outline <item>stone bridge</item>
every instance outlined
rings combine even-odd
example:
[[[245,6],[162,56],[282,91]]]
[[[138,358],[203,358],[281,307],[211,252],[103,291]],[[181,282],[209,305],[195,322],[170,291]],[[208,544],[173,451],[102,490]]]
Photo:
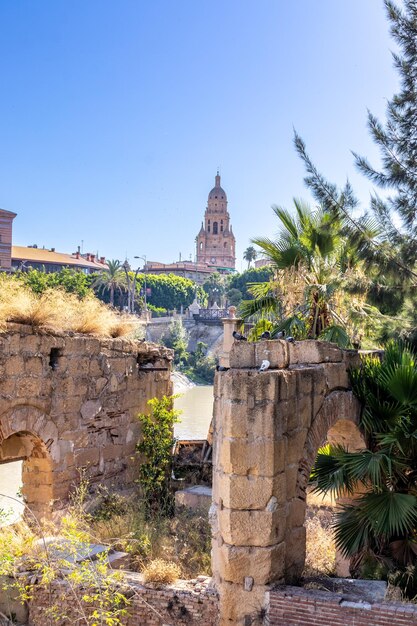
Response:
[[[213,503],[211,509],[213,536],[212,563],[215,581],[220,594],[221,625],[232,624],[245,626],[253,623],[253,615],[263,613],[270,583],[289,583],[299,577],[304,566],[306,538],[304,524],[306,505],[306,486],[319,447],[327,441],[344,444],[353,449],[361,449],[362,442],[357,424],[361,408],[349,387],[348,368],[360,362],[357,351],[342,351],[333,344],[314,341],[289,342],[288,341],[235,342],[228,353],[223,355],[223,363],[231,369],[217,373],[215,382],[213,478]],[[265,358],[271,363],[269,369],[259,373],[259,367]]]
[[[91,336],[34,332],[31,326],[10,324],[7,332],[0,335],[0,464],[22,459],[23,496],[26,503],[37,516],[46,517],[66,503],[72,486],[79,481],[79,472],[84,470],[93,489],[96,483],[126,487],[132,486],[134,462],[132,457],[139,434],[138,413],[148,411],[147,400],[153,397],[171,393],[170,375],[172,352],[160,346],[121,339],[100,339]]]

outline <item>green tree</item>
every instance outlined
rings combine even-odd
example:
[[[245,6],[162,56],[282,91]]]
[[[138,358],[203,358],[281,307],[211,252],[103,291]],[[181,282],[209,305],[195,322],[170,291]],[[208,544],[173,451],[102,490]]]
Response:
[[[249,270],[251,264],[257,257],[257,252],[256,250],[253,246],[249,246],[244,252],[243,257],[248,263],[248,268]]]
[[[164,274],[158,275],[146,274],[147,302],[153,306],[171,311],[183,309],[187,308],[193,301],[196,293],[196,285],[192,280],[171,274]],[[136,289],[138,297],[142,294],[145,286],[145,278],[143,274],[139,274],[137,278]],[[204,299],[205,294],[201,288],[197,288],[197,295],[200,301],[202,294]]]
[[[287,210],[277,207],[272,208],[279,220],[280,228],[276,242],[266,237],[252,240],[270,261],[275,272],[274,277],[269,283],[255,284],[251,288],[255,300],[242,302],[241,313],[245,319],[254,315],[274,322],[273,333],[283,330],[297,338],[327,339],[343,346],[349,345],[351,338],[357,339],[358,331],[355,322],[363,317],[362,313],[366,307],[366,283],[364,274],[356,256],[353,242],[344,236],[341,221],[320,208],[313,210],[301,200],[294,200],[296,216],[292,216]]]
[[[125,278],[120,260],[109,260],[107,263],[108,269],[101,272],[95,276],[92,285],[95,290],[99,293],[108,292],[110,296],[110,305],[114,307],[114,302],[115,292],[117,291],[121,294],[125,287]]]
[[[162,342],[165,346],[174,350],[174,363],[178,365],[187,362],[188,356],[187,348],[188,342],[188,337],[187,332],[182,323],[182,319],[174,319],[171,323],[168,330],[164,334],[161,339]]]
[[[228,278],[216,272],[209,276],[203,284],[203,289],[206,293],[208,297],[208,305],[212,307],[215,302],[220,306],[221,306],[224,295],[225,295]]]
[[[417,362],[414,351],[400,342],[391,342],[387,346],[383,360],[373,357],[365,358],[361,367],[351,373],[352,389],[363,405],[359,425],[366,447],[363,451],[351,452],[341,447],[331,447],[325,452],[319,453],[311,476],[316,482],[316,491],[342,496],[348,493],[354,498],[351,504],[346,504],[336,516],[335,527],[336,544],[346,557],[355,557],[356,566],[370,559],[384,561],[387,569],[417,565]]]
[[[234,274],[230,277],[228,286],[229,290],[236,289],[240,291],[243,299],[252,299],[253,297],[249,290],[250,286],[255,283],[269,282],[275,273],[271,266],[265,266],[260,268],[251,268],[241,273]]]

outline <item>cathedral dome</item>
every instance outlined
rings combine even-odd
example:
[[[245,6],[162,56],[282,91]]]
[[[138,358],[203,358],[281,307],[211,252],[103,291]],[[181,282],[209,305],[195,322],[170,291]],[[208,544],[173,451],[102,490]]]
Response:
[[[216,200],[214,199],[223,200],[227,200],[227,198],[226,193],[220,185],[220,176],[218,172],[215,178],[215,185],[210,192],[208,196],[209,201],[210,200]]]

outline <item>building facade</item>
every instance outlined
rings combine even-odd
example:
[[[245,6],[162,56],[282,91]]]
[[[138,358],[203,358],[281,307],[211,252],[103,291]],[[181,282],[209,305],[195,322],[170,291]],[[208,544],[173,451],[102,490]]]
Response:
[[[211,268],[212,271],[233,271],[235,268],[235,239],[230,222],[230,216],[227,207],[228,202],[226,193],[221,186],[219,171],[215,178],[215,185],[208,195],[208,201],[203,222],[200,231],[197,236],[197,264],[204,264]]]

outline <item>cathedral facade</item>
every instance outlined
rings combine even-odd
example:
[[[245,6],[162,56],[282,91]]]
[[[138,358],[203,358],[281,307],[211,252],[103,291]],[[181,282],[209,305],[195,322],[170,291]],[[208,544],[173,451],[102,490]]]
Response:
[[[208,201],[204,217],[201,227],[196,239],[197,245],[197,264],[206,264],[215,271],[229,270],[235,270],[235,239],[230,222],[230,216],[227,209],[227,197],[225,192],[220,185],[220,176],[218,171],[215,180],[215,185],[208,195]]]

